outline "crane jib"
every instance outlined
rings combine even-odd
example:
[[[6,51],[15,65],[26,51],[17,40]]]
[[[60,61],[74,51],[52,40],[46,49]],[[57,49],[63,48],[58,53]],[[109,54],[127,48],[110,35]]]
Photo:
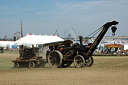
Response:
[[[110,26],[115,25],[119,24],[118,23],[117,21],[112,21],[114,22],[109,22],[104,25],[103,24],[103,29],[102,30],[93,43],[88,51],[87,50],[86,56],[91,56],[94,51],[97,47],[100,42],[108,30]],[[116,28],[114,28],[113,33],[115,32]]]

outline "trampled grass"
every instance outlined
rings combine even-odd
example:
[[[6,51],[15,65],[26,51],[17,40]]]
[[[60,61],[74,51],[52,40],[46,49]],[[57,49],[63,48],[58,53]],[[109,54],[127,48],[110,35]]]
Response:
[[[4,51],[4,53],[15,54],[19,54],[19,52],[15,51]]]
[[[6,69],[4,70],[11,69],[13,68],[13,62],[12,64],[11,59],[6,59],[0,58],[0,70],[3,70]]]
[[[76,68],[75,68],[73,64],[70,67],[66,68],[53,68],[55,69],[50,68],[48,64],[43,68],[44,67],[38,68],[23,68],[15,69],[13,68],[13,64],[11,61],[11,60],[15,60],[18,55],[19,54],[9,53],[3,53],[5,54],[0,54],[0,85],[39,85],[87,85],[85,84],[90,85],[128,85],[128,80],[127,82],[128,76],[128,56],[93,56],[94,60],[94,63],[92,67]]]
[[[128,56],[102,56],[98,57],[94,57],[94,67],[97,68],[128,68]]]
[[[123,68],[128,68],[128,56],[93,56],[94,60],[94,63],[92,67],[90,68],[120,68],[118,69]],[[19,56],[18,53],[19,52],[6,52],[2,54],[0,54],[0,70],[8,70],[13,69],[13,64],[12,60],[13,60],[17,59],[15,58]],[[46,68],[49,68],[49,66],[47,63]],[[70,66],[72,67],[75,65],[73,64]],[[86,67],[85,68],[86,70]]]

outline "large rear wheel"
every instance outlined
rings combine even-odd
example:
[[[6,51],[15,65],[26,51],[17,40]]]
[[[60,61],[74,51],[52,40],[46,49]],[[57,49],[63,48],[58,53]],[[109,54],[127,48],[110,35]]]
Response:
[[[48,62],[50,66],[50,67],[54,68],[58,68],[59,67],[62,65],[62,61],[63,57],[62,53],[56,50],[55,50],[51,52],[50,52],[48,56]]]
[[[84,67],[85,63],[84,57],[80,55],[76,55],[74,58],[74,63],[75,67],[79,68]]]

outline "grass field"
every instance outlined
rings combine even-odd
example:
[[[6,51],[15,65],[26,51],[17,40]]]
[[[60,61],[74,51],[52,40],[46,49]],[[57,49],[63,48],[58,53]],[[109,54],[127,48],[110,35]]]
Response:
[[[31,68],[26,68],[14,69],[13,67],[13,63],[10,61],[16,59],[17,56],[18,58],[18,53],[13,53],[5,52],[4,54],[0,54],[0,85],[70,85],[68,84],[73,85],[128,85],[128,56],[94,56],[94,63],[92,67],[76,68],[75,68],[73,64],[68,68],[50,68],[48,64],[43,68],[43,67],[38,68],[34,68],[30,69]]]

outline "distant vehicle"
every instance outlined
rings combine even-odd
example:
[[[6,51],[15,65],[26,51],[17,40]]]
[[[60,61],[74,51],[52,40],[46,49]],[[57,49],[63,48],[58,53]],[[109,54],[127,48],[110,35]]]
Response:
[[[4,53],[4,47],[0,47],[0,53]]]

